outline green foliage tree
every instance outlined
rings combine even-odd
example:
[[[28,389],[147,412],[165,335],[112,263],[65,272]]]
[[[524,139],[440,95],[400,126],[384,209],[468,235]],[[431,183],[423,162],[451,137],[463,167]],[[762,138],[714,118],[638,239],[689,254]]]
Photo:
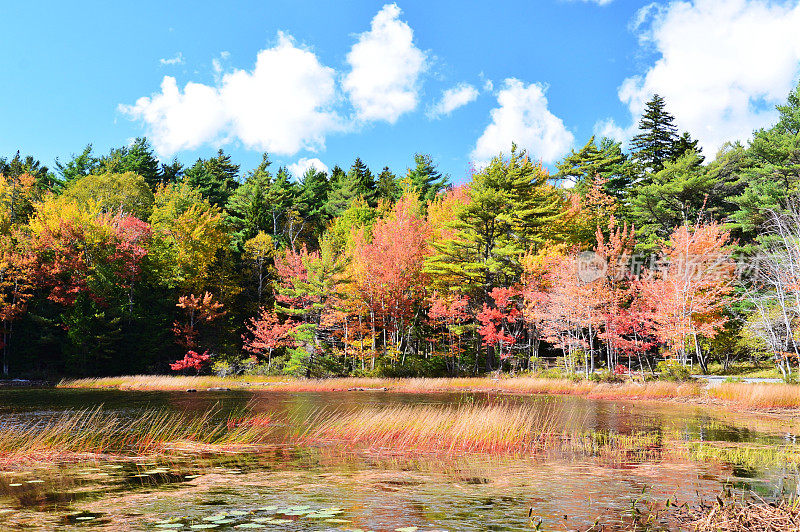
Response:
[[[67,184],[74,180],[94,173],[99,167],[100,163],[100,159],[93,156],[92,151],[93,149],[92,144],[88,144],[80,154],[72,154],[70,160],[65,163],[61,163],[57,157],[55,161],[57,169],[61,176],[62,183]]]
[[[702,218],[708,218],[711,214],[709,207],[709,196],[713,193],[718,182],[714,175],[708,172],[698,164],[699,155],[691,150],[674,161],[666,161],[664,167],[653,175],[650,182],[637,186],[631,197],[631,214],[639,235],[638,250],[649,252],[655,251],[677,226],[696,224]]]
[[[666,110],[666,102],[660,95],[654,94],[651,100],[647,102],[646,107],[638,127],[641,132],[634,136],[631,141],[634,160],[638,163],[643,172],[652,175],[662,170],[667,162],[675,160],[688,151],[694,151],[699,154],[696,140],[692,140],[688,132],[678,135],[673,115]],[[697,164],[701,164],[703,159],[699,156]]]
[[[377,199],[393,203],[400,199],[402,195],[402,190],[399,182],[395,174],[390,170],[388,166],[385,166],[378,176],[376,184],[376,192],[375,194]]]
[[[453,237],[434,244],[435,254],[428,260],[426,268],[432,277],[449,286],[459,286],[473,292],[479,302],[484,301],[494,286],[510,286],[518,279],[522,271],[520,260],[525,252],[542,244],[553,237],[551,230],[564,213],[564,198],[548,181],[549,176],[542,167],[533,163],[524,150],[518,151],[514,144],[509,160],[505,161],[499,156],[494,158],[486,168],[475,174],[467,193],[469,201],[458,209],[456,220],[452,223]]]
[[[60,189],[61,183],[49,169],[31,155],[21,156],[18,150],[11,160],[0,158],[0,175],[4,176],[8,179],[14,180],[25,174],[31,175],[34,179],[34,184],[39,191],[56,190]]]
[[[272,234],[274,230],[267,203],[269,191],[272,184],[272,177],[269,171],[270,161],[267,154],[264,153],[260,164],[254,169],[249,172],[243,184],[236,189],[230,197],[226,205],[228,220],[234,230],[234,245],[239,248],[245,241],[254,237],[261,231],[266,231]]]
[[[329,195],[325,211],[332,217],[337,217],[347,209],[356,198],[362,197],[371,206],[375,206],[375,181],[371,172],[361,159],[357,157],[347,174],[343,175],[335,175],[335,179],[331,180],[332,189]]]
[[[121,213],[131,214],[142,220],[147,220],[151,214],[154,201],[154,195],[142,176],[133,172],[117,173],[94,174],[71,180],[65,189],[62,196],[65,200],[85,204],[91,201],[95,202],[101,211],[114,214]]]
[[[570,154],[556,164],[557,172],[555,178],[575,182],[575,191],[584,196],[592,188],[593,184],[599,180],[604,181],[603,188],[605,192],[619,200],[623,200],[627,194],[635,178],[635,168],[626,155],[622,151],[620,143],[608,138],[602,138],[598,146],[593,135],[588,142],[578,151],[572,150]]]
[[[238,175],[240,166],[231,162],[231,156],[225,154],[221,148],[215,157],[207,159],[198,159],[193,166],[187,169],[184,174],[184,181],[191,187],[198,190],[211,204],[221,208],[225,206],[227,202],[238,186]]]
[[[734,200],[739,208],[731,215],[741,233],[754,238],[766,222],[772,212],[785,212],[790,197],[800,189],[800,83],[788,96],[786,104],[777,106],[779,118],[774,126],[757,130],[747,150],[748,161],[743,172],[747,185],[744,191]]]
[[[93,173],[114,173],[119,174],[131,172],[140,175],[151,189],[162,183],[163,177],[160,164],[152,148],[146,138],[136,138],[130,145],[111,149],[109,155],[99,160],[99,167]]]
[[[409,170],[408,175],[412,186],[418,191],[419,197],[423,205],[433,201],[437,196],[446,186],[448,181],[448,177],[441,174],[436,168],[430,155],[422,154],[417,153],[414,157],[415,163],[415,167]]]

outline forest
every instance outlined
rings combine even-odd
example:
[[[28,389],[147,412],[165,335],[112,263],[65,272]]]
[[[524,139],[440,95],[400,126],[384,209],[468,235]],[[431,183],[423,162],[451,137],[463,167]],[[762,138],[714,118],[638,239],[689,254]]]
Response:
[[[800,85],[777,110],[775,125],[754,132],[751,141],[727,143],[717,154],[702,153],[691,133],[679,131],[663,97],[651,98],[627,149],[613,139],[592,137],[548,171],[533,154],[512,145],[456,187],[425,153],[410,154],[408,171],[370,168],[359,158],[327,173],[311,168],[302,177],[272,165],[267,153],[258,167],[245,171],[225,153],[190,163],[160,161],[145,137],[101,155],[90,146],[51,167],[22,152],[0,159],[0,305],[3,375],[29,378],[178,373],[326,376],[451,376],[544,371],[549,366],[588,377],[601,369],[607,372],[653,371],[660,361],[671,360],[705,372],[710,365],[752,361],[774,364],[787,381],[798,377],[800,325]]]

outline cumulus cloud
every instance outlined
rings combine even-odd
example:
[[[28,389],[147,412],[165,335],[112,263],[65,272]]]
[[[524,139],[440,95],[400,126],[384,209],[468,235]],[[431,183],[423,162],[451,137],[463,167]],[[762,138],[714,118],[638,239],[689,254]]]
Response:
[[[467,83],[461,83],[456,86],[443,91],[442,98],[429,110],[427,114],[429,118],[438,118],[442,116],[451,114],[453,111],[468,104],[477,99],[479,92],[475,87]]]
[[[120,111],[133,119],[142,121],[149,130],[149,134],[159,155],[170,155],[182,149],[194,149],[205,143],[219,144],[236,138],[247,147],[282,155],[292,155],[303,149],[312,151],[323,148],[326,134],[344,129],[343,121],[333,108],[337,97],[334,70],[322,65],[312,51],[296,45],[290,36],[279,32],[277,45],[258,53],[255,66],[252,70],[234,70],[225,74],[213,86],[190,82],[181,90],[173,77],[164,76],[160,92],[138,99],[134,105],[120,105]]]
[[[692,2],[675,1],[665,6],[643,8],[635,18],[633,27],[638,30],[641,43],[655,50],[660,57],[643,75],[626,78],[619,89],[619,99],[628,106],[635,123],[652,94],[658,93],[666,99],[668,110],[675,115],[677,124],[697,138],[706,153],[713,155],[726,140],[747,139],[754,129],[766,126],[776,119],[774,105],[782,102],[795,84],[800,70],[800,4],[796,2],[772,2],[765,0],[696,0]]]
[[[546,87],[538,83],[532,83],[527,85],[518,79],[507,78],[497,96],[499,106],[491,111],[491,122],[477,141],[471,156],[476,163],[480,165],[502,152],[508,153],[513,141],[519,146],[528,150],[531,155],[548,163],[556,160],[567,152],[573,144],[574,136],[566,128],[562,120],[550,112],[545,94]]]
[[[289,171],[298,179],[302,178],[305,173],[312,167],[319,171],[329,173],[329,167],[317,158],[301,158],[296,163],[290,164],[288,166]]]
[[[347,56],[350,72],[343,78],[343,87],[350,99],[359,121],[384,121],[394,124],[402,114],[415,110],[418,104],[420,77],[427,67],[427,55],[416,47],[413,41],[413,32],[406,22],[400,20],[401,9],[395,4],[386,4],[372,20],[370,30],[359,35]]]
[[[160,64],[167,66],[171,65],[184,64],[184,58],[182,52],[178,52],[174,57],[170,58],[163,58],[159,59]]]

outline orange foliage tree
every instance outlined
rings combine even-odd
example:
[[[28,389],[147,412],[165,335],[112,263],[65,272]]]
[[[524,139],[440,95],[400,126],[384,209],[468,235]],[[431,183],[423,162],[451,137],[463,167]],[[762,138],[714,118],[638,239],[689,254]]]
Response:
[[[717,223],[709,223],[690,228],[684,225],[674,230],[669,240],[661,249],[665,263],[660,273],[642,286],[643,296],[652,302],[652,319],[657,337],[668,346],[672,354],[683,361],[687,360],[687,343],[691,342],[703,371],[707,373],[707,362],[697,337],[714,338],[727,321],[724,310],[732,297],[735,266],[733,262],[729,232]]]

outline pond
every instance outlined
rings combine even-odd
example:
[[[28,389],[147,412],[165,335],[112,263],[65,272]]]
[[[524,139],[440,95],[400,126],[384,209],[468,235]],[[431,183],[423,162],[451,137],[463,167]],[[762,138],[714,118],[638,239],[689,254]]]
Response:
[[[228,391],[224,392],[134,392],[46,389],[0,390],[0,426],[9,427],[34,420],[44,422],[68,411],[102,406],[104,411],[133,419],[145,411],[166,410],[201,416],[210,411],[222,420],[242,413],[271,415],[304,424],[321,412],[368,412],[401,405],[455,408],[497,404],[547,409],[556,429],[574,434],[643,436],[641,445],[608,453],[592,446],[553,447],[536,453],[397,453],[390,449],[344,449],[334,445],[274,445],[255,452],[181,452],[144,458],[111,456],[87,461],[5,464],[0,472],[0,523],[3,529],[212,530],[372,530],[376,531],[491,530],[529,530],[540,521],[543,530],[586,529],[598,522],[607,530],[624,529],[631,515],[649,501],[697,502],[714,499],[722,489],[754,491],[767,500],[797,491],[797,470],[778,460],[733,459],[735,452],[701,460],[689,449],[759,449],[794,448],[798,425],[793,421],[727,412],[694,405],[632,401],[601,401],[570,397],[470,394],[400,394],[376,391],[309,393]]]

